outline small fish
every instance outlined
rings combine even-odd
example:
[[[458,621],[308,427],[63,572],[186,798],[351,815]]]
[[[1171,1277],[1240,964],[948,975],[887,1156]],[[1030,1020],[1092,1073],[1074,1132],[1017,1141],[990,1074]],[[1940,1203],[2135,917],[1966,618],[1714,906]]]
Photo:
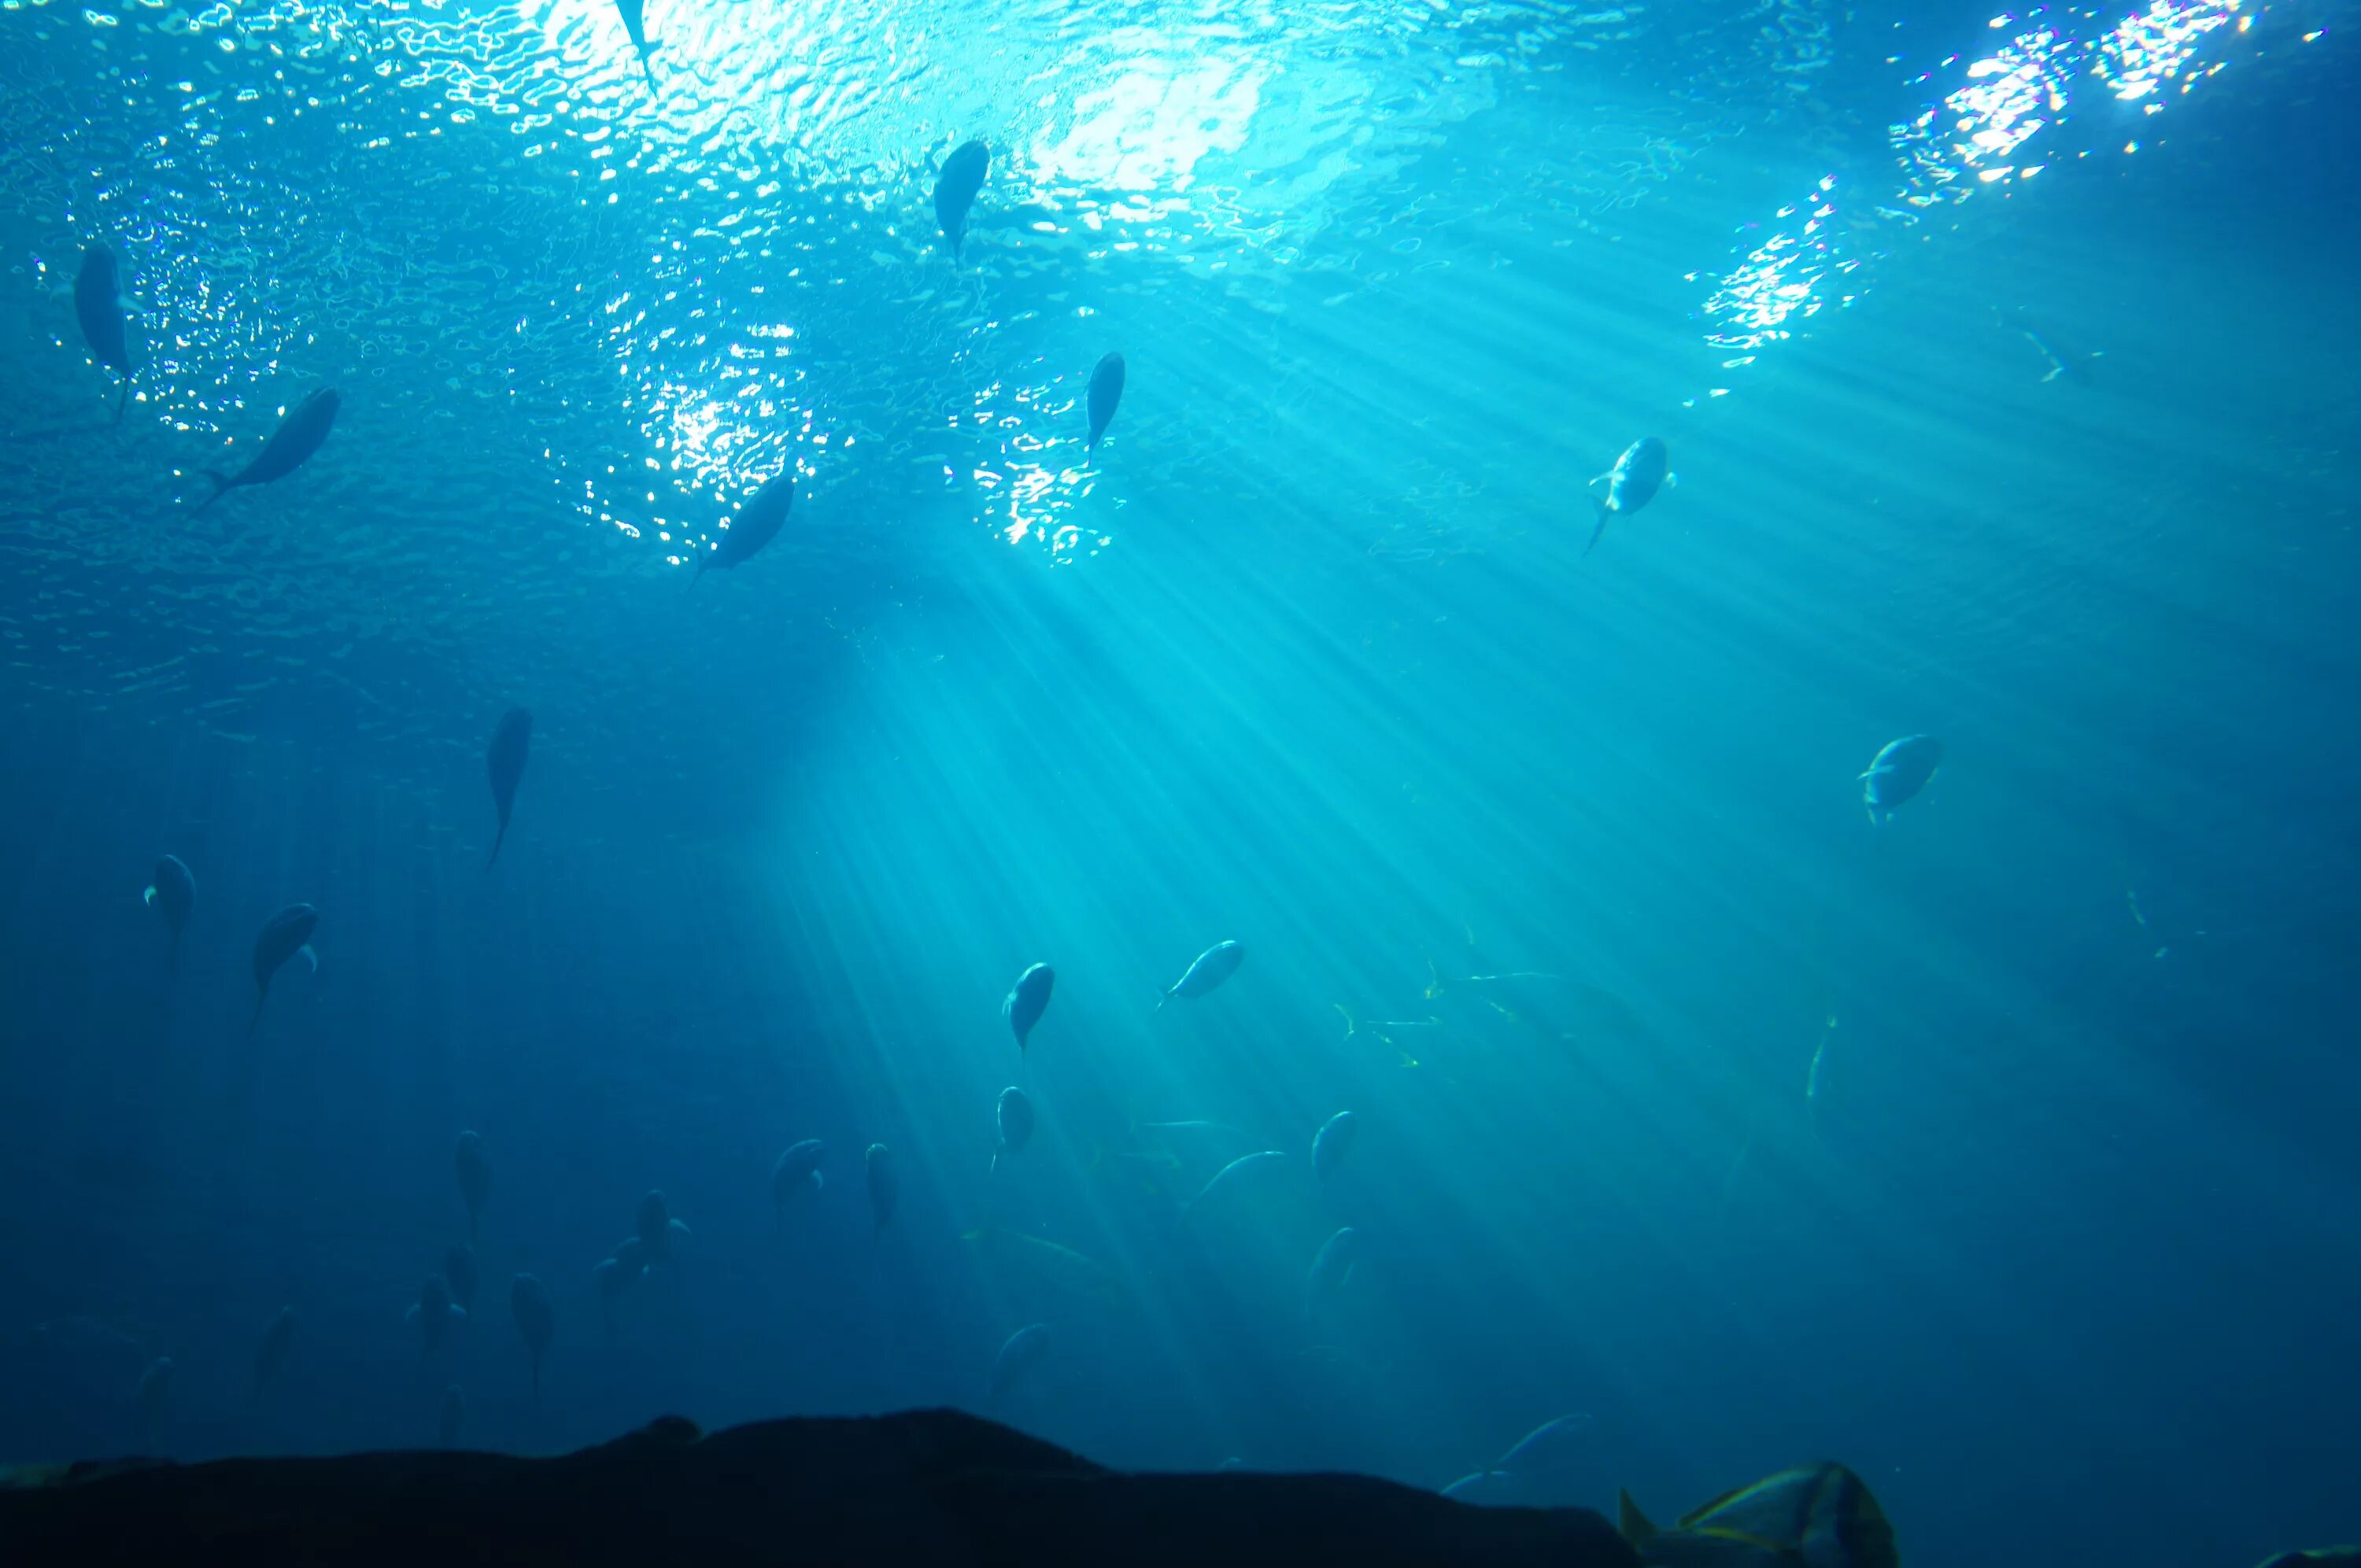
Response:
[[[468,1216],[471,1245],[479,1234],[480,1215],[488,1201],[491,1171],[483,1140],[474,1131],[463,1131],[458,1137],[456,1155],[456,1168],[458,1185]]]
[[[1020,1272],[1059,1292],[1112,1311],[1126,1301],[1122,1278],[1106,1265],[1059,1243],[1024,1232],[989,1227],[962,1234],[961,1241],[974,1246],[987,1259]]]
[[[1305,1317],[1312,1317],[1320,1306],[1345,1284],[1359,1256],[1360,1234],[1350,1226],[1340,1228],[1319,1249],[1307,1277]]]
[[[1497,1461],[1491,1469],[1518,1477],[1558,1472],[1589,1457],[1593,1449],[1586,1435],[1593,1423],[1593,1417],[1585,1411],[1554,1418],[1531,1431]]]
[[[1089,381],[1086,398],[1089,425],[1086,452],[1094,452],[1116,412],[1125,387],[1126,364],[1120,354],[1111,352],[1104,356],[1093,368]]]
[[[302,958],[313,973],[317,971],[317,957],[307,942],[319,919],[316,908],[307,904],[294,904],[279,910],[265,924],[255,941],[252,956],[252,967],[258,992],[247,1033],[251,1035],[258,1024],[275,972],[291,959]]]
[[[1619,1527],[1625,1540],[1650,1568],[1781,1568],[1789,1563],[1809,1568],[1899,1568],[1891,1526],[1861,1478],[1839,1464],[1823,1464],[1787,1470],[1713,1500],[1682,1519],[1674,1530],[1659,1530],[1647,1519],[1626,1492],[1620,1497]]]
[[[266,1330],[258,1348],[254,1367],[254,1397],[258,1399],[284,1364],[294,1343],[297,1320],[293,1308],[283,1308]]]
[[[511,1309],[520,1334],[531,1355],[533,1395],[538,1404],[542,1361],[554,1339],[555,1309],[546,1288],[532,1274],[519,1273],[511,1282]]]
[[[1945,757],[1942,743],[1932,736],[1918,734],[1894,740],[1882,749],[1860,777],[1863,786],[1862,798],[1872,825],[1892,819],[1894,810],[1919,794],[1932,779]]]
[[[158,861],[151,883],[144,890],[144,902],[159,913],[171,935],[173,964],[176,968],[181,936],[192,914],[195,896],[193,878],[186,865],[176,857],[167,853]]]
[[[1049,1002],[1056,977],[1052,967],[1045,962],[1037,962],[1025,970],[1004,999],[1003,1014],[1015,1035],[1022,1052],[1027,1046],[1030,1033],[1041,1019]]]
[[[1357,1127],[1357,1119],[1353,1112],[1345,1111],[1333,1116],[1316,1132],[1312,1149],[1312,1166],[1316,1178],[1324,1181],[1342,1161],[1351,1147]]]
[[[116,258],[111,248],[102,242],[84,247],[73,288],[76,313],[85,341],[97,363],[118,373],[123,383],[114,421],[119,424],[125,411],[136,367],[129,330],[130,307],[124,298]]]
[[[441,1350],[453,1324],[466,1321],[467,1312],[453,1302],[447,1281],[441,1275],[432,1275],[423,1282],[418,1301],[408,1310],[404,1321],[419,1329],[423,1354],[430,1358]]]
[[[1651,435],[1636,441],[1620,455],[1611,470],[1589,481],[1592,487],[1605,482],[1609,488],[1604,499],[1593,498],[1598,510],[1597,525],[1584,553],[1587,555],[1602,537],[1610,517],[1627,516],[1643,508],[1664,488],[1677,485],[1677,477],[1668,472],[1668,452],[1664,441]]]
[[[196,510],[203,511],[231,488],[269,483],[293,472],[319,449],[333,427],[340,407],[339,393],[324,387],[311,393],[289,414],[249,463],[232,476],[207,471],[216,488]]]
[[[1046,1324],[1035,1323],[1020,1329],[1011,1335],[997,1353],[991,1373],[987,1399],[994,1402],[1007,1395],[1027,1374],[1045,1357],[1050,1346],[1050,1335]]]
[[[1206,950],[1196,958],[1180,980],[1159,995],[1158,1009],[1173,997],[1191,999],[1202,997],[1220,986],[1237,970],[1246,953],[1243,946],[1235,940],[1225,940]]]
[[[1012,1156],[1024,1148],[1032,1135],[1036,1126],[1036,1113],[1029,1099],[1018,1087],[1011,1086],[1004,1090],[998,1099],[996,1115],[1000,1142],[993,1158],[991,1169],[995,1174],[1003,1157]]]
[[[1266,1150],[1239,1157],[1223,1167],[1211,1179],[1189,1206],[1186,1213],[1194,1214],[1217,1194],[1239,1190],[1258,1178],[1274,1174],[1288,1158],[1283,1151]]]
[[[616,0],[618,11],[629,38],[642,66],[651,93],[654,92],[655,84],[651,56],[662,45],[649,42],[645,36],[644,15],[644,0]]]
[[[456,1444],[466,1414],[465,1393],[458,1384],[446,1387],[440,1407],[437,1431],[439,1446],[447,1449]]]
[[[445,1277],[449,1285],[452,1300],[472,1313],[479,1275],[476,1255],[470,1245],[459,1245],[446,1250]]]
[[[487,752],[488,774],[499,818],[496,838],[485,865],[488,873],[499,855],[509,825],[515,794],[525,768],[533,725],[532,714],[520,707],[510,709],[500,719]]]
[[[762,551],[777,534],[791,511],[796,497],[796,475],[791,467],[767,481],[743,504],[732,523],[721,531],[710,550],[699,551],[695,582],[708,569],[730,569],[745,563]]]
[[[975,139],[960,145],[944,160],[932,195],[941,234],[950,242],[955,262],[962,258],[964,235],[970,212],[988,173],[991,155],[986,144]]]
[[[881,1237],[895,1209],[898,1200],[898,1181],[890,1149],[881,1143],[873,1143],[865,1151],[866,1179],[874,1220],[874,1234]]]
[[[673,1260],[675,1241],[691,1234],[685,1223],[670,1215],[667,1201],[661,1190],[652,1190],[642,1200],[635,1216],[635,1236],[648,1266]]]
[[[819,1168],[828,1147],[818,1139],[805,1139],[792,1146],[782,1154],[774,1165],[771,1179],[771,1194],[775,1214],[783,1223],[786,1206],[796,1194],[805,1190],[820,1191],[825,1182]]]

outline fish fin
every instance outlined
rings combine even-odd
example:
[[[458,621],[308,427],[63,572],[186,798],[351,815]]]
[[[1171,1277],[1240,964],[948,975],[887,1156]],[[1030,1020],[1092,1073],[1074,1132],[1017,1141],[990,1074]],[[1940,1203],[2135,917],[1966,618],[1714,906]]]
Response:
[[[1598,510],[1597,525],[1583,553],[1586,558],[1600,541],[1614,510],[1607,501],[1593,499]]]
[[[669,1228],[673,1233],[682,1236],[690,1236],[694,1234],[685,1223],[675,1218],[669,1221]]]
[[[231,477],[211,470],[204,470],[205,477],[212,480],[216,488],[195,510],[201,512],[208,508],[230,488],[234,487],[234,481]]]
[[[315,974],[318,969],[318,957],[315,951],[308,943],[300,948],[294,957],[303,959],[307,966],[307,971]]]
[[[143,903],[150,906],[154,905],[159,895],[159,890],[153,885],[149,885],[143,891]]]
[[[1618,1529],[1625,1541],[1636,1549],[1644,1546],[1659,1533],[1657,1529],[1646,1517],[1626,1490],[1619,1490],[1618,1509]]]
[[[988,1169],[988,1175],[996,1176],[999,1165],[1002,1149],[996,1148],[992,1157]],[[1005,1145],[1001,1146],[1005,1148]]]
[[[127,405],[127,401],[131,387],[131,377],[127,374],[123,377],[123,383],[113,422],[116,426],[122,422]]]
[[[1157,1002],[1151,1012],[1160,1012],[1170,999],[1170,992],[1159,991]]]
[[[508,822],[504,817],[500,824],[496,835],[495,841],[486,861],[485,872],[488,874],[496,861],[504,840]]]
[[[468,1315],[466,1310],[454,1302],[449,1309],[450,1317],[452,1321],[461,1322],[467,1321]]]
[[[258,988],[257,1000],[249,1020],[247,1035],[250,1036],[255,1033],[268,995],[268,984],[266,982]]]
[[[405,1324],[414,1324],[418,1321],[420,1314],[419,1307],[413,1303],[406,1311],[404,1321]]]
[[[1669,489],[1677,488],[1679,484],[1679,475],[1675,472],[1668,472],[1662,482],[1662,488]]]
[[[811,1185],[816,1192],[824,1190],[824,1174],[819,1170],[816,1168],[810,1172]]]
[[[1586,489],[1604,482],[1611,481],[1613,475],[1613,470],[1597,476],[1586,482]]]

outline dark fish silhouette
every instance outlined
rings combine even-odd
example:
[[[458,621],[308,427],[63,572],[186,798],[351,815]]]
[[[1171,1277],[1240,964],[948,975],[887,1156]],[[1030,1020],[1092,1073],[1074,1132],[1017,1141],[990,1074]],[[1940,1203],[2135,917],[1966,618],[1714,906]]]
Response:
[[[541,1364],[555,1336],[555,1305],[545,1287],[532,1274],[520,1273],[511,1281],[511,1309],[522,1338],[529,1351],[532,1365],[532,1385],[534,1402],[538,1405]]]
[[[318,960],[307,942],[319,919],[315,907],[307,904],[294,904],[281,909],[268,920],[257,938],[252,953],[252,965],[258,993],[247,1033],[252,1034],[258,1022],[275,971],[292,958],[302,956],[315,973]]]
[[[649,42],[645,37],[644,19],[644,0],[616,0],[618,10],[629,38],[641,61],[652,93],[655,86],[651,56],[660,45]]]
[[[969,141],[955,148],[942,163],[934,192],[934,204],[941,232],[950,243],[956,260],[961,258],[968,215],[988,173],[991,155],[988,148],[983,141]]]
[[[1202,952],[1172,987],[1159,994],[1159,1008],[1173,997],[1192,999],[1203,996],[1218,987],[1237,970],[1245,955],[1243,946],[1235,940],[1225,940]]]
[[[1608,484],[1609,489],[1605,499],[1593,498],[1598,510],[1597,525],[1584,554],[1595,549],[1611,516],[1632,514],[1646,505],[1664,486],[1677,482],[1668,468],[1668,450],[1663,440],[1650,435],[1635,442],[1620,455],[1612,469],[1590,481],[1590,485]]]
[[[799,1142],[784,1152],[774,1166],[770,1182],[774,1212],[783,1225],[786,1205],[799,1192],[807,1189],[818,1192],[825,1183],[819,1168],[827,1151],[827,1146],[820,1140],[807,1139]]]
[[[1087,395],[1089,427],[1086,451],[1094,451],[1115,416],[1120,402],[1126,381],[1126,364],[1120,353],[1109,353],[1099,361],[1090,378]]]
[[[145,902],[160,913],[172,937],[172,961],[176,967],[181,938],[192,913],[195,895],[193,878],[186,865],[176,857],[167,854],[158,861],[151,884],[144,892]]]
[[[1010,1086],[1002,1091],[997,1103],[997,1120],[1000,1142],[993,1159],[991,1169],[995,1173],[1003,1157],[1015,1155],[1027,1146],[1034,1133],[1037,1118],[1032,1103],[1020,1088]]]
[[[1860,778],[1863,784],[1863,800],[1872,824],[1891,819],[1895,808],[1920,794],[1942,762],[1944,752],[1941,741],[1931,736],[1920,734],[1899,739],[1883,747]]]
[[[197,510],[203,511],[230,488],[271,482],[293,471],[316,452],[334,425],[341,402],[336,390],[324,388],[314,390],[289,414],[251,461],[236,474],[227,476],[208,470],[217,488]]]
[[[1054,970],[1048,963],[1035,963],[1024,970],[1004,1001],[1004,1019],[1009,1023],[1022,1051],[1027,1045],[1030,1033],[1042,1017],[1049,1002],[1055,981]]]
[[[480,1213],[488,1200],[491,1171],[482,1139],[474,1131],[463,1131],[459,1135],[456,1157],[456,1179],[469,1217],[471,1245],[478,1234]]]
[[[533,724],[531,713],[520,707],[508,710],[500,722],[488,751],[488,772],[499,820],[495,841],[486,863],[487,872],[497,859],[508,828],[516,790],[525,769]]]
[[[791,510],[796,494],[794,471],[789,468],[764,484],[741,508],[735,521],[721,532],[712,549],[699,553],[697,576],[700,577],[708,568],[731,569],[756,555],[776,536]]]
[[[109,246],[96,242],[83,250],[74,286],[76,313],[86,343],[99,364],[120,374],[123,383],[115,419],[119,423],[126,405],[134,371],[126,304],[122,296],[117,262]]]

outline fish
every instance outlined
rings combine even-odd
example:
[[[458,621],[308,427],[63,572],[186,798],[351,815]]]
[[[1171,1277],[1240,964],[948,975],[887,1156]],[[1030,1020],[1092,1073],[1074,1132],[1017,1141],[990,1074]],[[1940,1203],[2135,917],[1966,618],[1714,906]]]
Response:
[[[488,873],[496,861],[509,827],[514,797],[526,765],[533,724],[532,714],[521,707],[512,707],[500,718],[487,751],[487,770],[498,817],[496,837],[485,866]]]
[[[675,1240],[691,1235],[686,1224],[669,1214],[667,1201],[661,1190],[651,1190],[642,1200],[635,1216],[635,1236],[647,1266],[672,1261]]]
[[[453,1324],[466,1321],[467,1311],[454,1303],[447,1281],[440,1275],[431,1275],[423,1282],[418,1301],[408,1310],[404,1321],[419,1329],[423,1354],[431,1357],[441,1349]]]
[[[254,1397],[258,1399],[284,1364],[293,1345],[297,1325],[297,1318],[293,1308],[283,1308],[265,1331],[258,1348],[254,1366]]]
[[[1003,1157],[1021,1151],[1030,1140],[1036,1126],[1036,1113],[1029,1099],[1017,1086],[1005,1088],[998,1099],[996,1114],[1000,1141],[994,1156],[991,1169],[995,1173]]]
[[[1318,1251],[1307,1277],[1305,1316],[1312,1317],[1321,1304],[1345,1285],[1358,1259],[1360,1245],[1360,1234],[1349,1225],[1334,1232]]]
[[[275,972],[291,959],[302,957],[312,972],[317,972],[317,956],[307,943],[319,917],[316,909],[309,904],[295,904],[281,908],[268,920],[258,936],[252,951],[252,967],[258,992],[247,1032],[250,1036],[258,1025]]]
[[[1324,1181],[1342,1161],[1351,1146],[1357,1129],[1357,1119],[1353,1112],[1344,1111],[1331,1117],[1316,1133],[1312,1148],[1312,1166],[1315,1177]]]
[[[649,42],[645,36],[644,16],[644,0],[616,0],[617,8],[628,37],[642,64],[652,93],[656,89],[651,56],[662,45]]]
[[[1862,799],[1872,825],[1891,820],[1895,809],[1918,795],[1932,779],[1944,759],[1943,744],[1932,736],[1918,733],[1890,742],[1876,754],[1869,768],[1858,776],[1862,784]]]
[[[991,1372],[987,1396],[988,1401],[995,1401],[1006,1396],[1025,1376],[1045,1357],[1050,1347],[1050,1334],[1047,1325],[1034,1323],[1019,1329],[1008,1338],[997,1354]]]
[[[1584,553],[1587,555],[1600,540],[1611,517],[1633,513],[1644,507],[1661,488],[1676,485],[1678,477],[1668,471],[1668,451],[1663,440],[1650,435],[1635,442],[1618,457],[1613,468],[1589,481],[1590,487],[1604,483],[1609,487],[1605,498],[1593,498],[1598,511],[1597,525]]]
[[[472,1131],[464,1131],[459,1135],[456,1155],[456,1168],[458,1185],[468,1216],[471,1245],[478,1236],[480,1215],[488,1201],[491,1171],[484,1144],[479,1135]]]
[[[1287,1157],[1283,1151],[1265,1150],[1242,1156],[1224,1166],[1208,1182],[1188,1207],[1186,1214],[1194,1214],[1218,1193],[1235,1191],[1259,1177],[1273,1174]]]
[[[173,1380],[175,1366],[170,1357],[158,1357],[148,1365],[142,1372],[134,1388],[133,1404],[140,1442],[143,1445],[153,1442]]]
[[[317,451],[332,429],[340,407],[340,396],[334,389],[323,388],[309,394],[281,422],[249,463],[231,476],[207,470],[216,488],[196,510],[203,511],[231,488],[269,483],[293,472]]]
[[[1202,997],[1218,987],[1238,970],[1245,955],[1243,946],[1235,940],[1225,940],[1206,950],[1196,958],[1178,981],[1159,995],[1158,1009],[1173,997],[1191,999]]]
[[[1558,1472],[1590,1457],[1593,1450],[1586,1436],[1595,1419],[1586,1411],[1554,1417],[1529,1431],[1493,1464],[1492,1469],[1510,1475],[1525,1476]]]
[[[437,1431],[439,1446],[447,1449],[456,1445],[464,1421],[466,1406],[464,1391],[458,1384],[446,1387],[439,1409]]]
[[[1126,363],[1121,354],[1110,352],[1102,357],[1093,370],[1088,385],[1086,401],[1089,425],[1085,452],[1094,452],[1115,414],[1123,394],[1126,379]]]
[[[741,507],[734,521],[721,531],[710,550],[699,552],[695,583],[708,569],[730,569],[745,563],[762,551],[776,536],[793,507],[796,497],[795,471],[790,467],[763,484]]]
[[[110,246],[96,241],[83,249],[73,287],[76,314],[86,343],[100,366],[116,371],[123,381],[114,422],[119,424],[125,412],[136,368],[129,331],[130,308],[123,296],[117,260]]]
[[[881,1143],[873,1143],[864,1153],[867,1183],[874,1221],[874,1234],[881,1237],[895,1209],[898,1200],[898,1181],[890,1149]]]
[[[463,1309],[472,1312],[479,1275],[477,1256],[470,1246],[461,1244],[446,1250],[445,1276],[450,1288],[451,1299]]]
[[[1645,1518],[1626,1491],[1619,1498],[1619,1530],[1648,1568],[1898,1568],[1899,1560],[1891,1527],[1864,1483],[1842,1464],[1820,1464],[1792,1468],[1721,1497],[1686,1515],[1673,1530],[1659,1530]]]
[[[145,905],[159,911],[171,937],[172,965],[177,966],[181,939],[193,911],[195,890],[192,875],[186,865],[175,856],[166,854],[158,860],[150,884],[143,892]]]
[[[962,258],[964,236],[969,214],[989,171],[990,149],[982,140],[971,140],[956,148],[943,161],[932,196],[941,233],[950,243],[955,261]]]
[[[1126,1299],[1122,1278],[1106,1265],[1061,1244],[1021,1231],[989,1228],[966,1233],[961,1240],[976,1247],[986,1259],[1023,1273],[1059,1293],[1112,1311],[1123,1306]]]
[[[792,1146],[782,1154],[774,1164],[771,1178],[771,1193],[775,1213],[783,1223],[787,1203],[797,1193],[807,1188],[814,1192],[822,1190],[825,1180],[819,1168],[828,1146],[818,1139],[805,1139]]]
[[[1036,962],[1025,970],[1004,999],[1003,1014],[1015,1035],[1022,1053],[1027,1048],[1030,1034],[1046,1012],[1055,982],[1055,971],[1047,962]]]
[[[541,1365],[555,1335],[555,1305],[544,1285],[530,1273],[519,1273],[511,1281],[511,1309],[520,1334],[531,1355],[533,1395],[537,1405],[539,1398]]]

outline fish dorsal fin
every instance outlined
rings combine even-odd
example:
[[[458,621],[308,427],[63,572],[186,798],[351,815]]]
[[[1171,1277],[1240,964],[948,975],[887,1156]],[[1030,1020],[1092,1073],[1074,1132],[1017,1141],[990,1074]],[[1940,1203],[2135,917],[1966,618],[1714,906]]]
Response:
[[[1753,1486],[1730,1489],[1679,1518],[1677,1528],[1686,1530],[1698,1530],[1709,1517],[1730,1505],[1736,1500],[1761,1486],[1763,1483],[1758,1483]]]
[[[1618,1529],[1624,1540],[1634,1548],[1643,1546],[1658,1533],[1657,1529],[1646,1517],[1626,1490],[1619,1490],[1618,1513]]]

